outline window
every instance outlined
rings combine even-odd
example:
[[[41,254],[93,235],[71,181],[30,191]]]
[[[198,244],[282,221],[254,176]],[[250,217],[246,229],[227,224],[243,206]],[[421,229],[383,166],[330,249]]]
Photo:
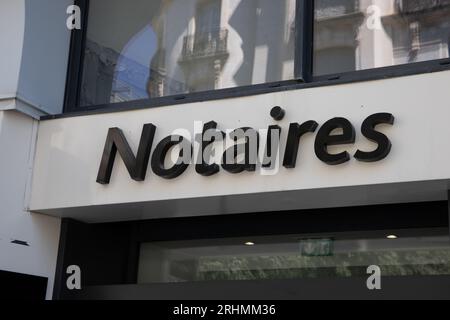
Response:
[[[206,1],[200,2],[197,6],[195,20],[196,29],[196,33],[201,34],[208,33],[212,33],[220,31],[221,27],[221,4],[222,4],[220,0],[214,0],[212,1]]]
[[[180,99],[184,101],[202,100],[279,90],[304,87],[304,82],[320,82],[332,80],[358,80],[450,69],[450,0],[266,0],[128,0],[76,0],[86,14],[84,30],[73,32],[65,111],[72,111],[105,107],[121,102],[130,107],[171,104]]]
[[[349,0],[315,0],[314,45],[314,75],[321,75],[338,73],[405,64],[438,59],[449,58],[450,14],[450,0],[391,0],[371,1]]]
[[[296,0],[247,0],[243,1],[213,0],[176,0],[172,1],[154,0],[150,1],[136,0],[125,1],[119,0],[90,0],[88,22],[79,103],[81,107],[152,98],[188,93],[289,80],[294,79],[295,27]]]
[[[409,236],[391,240],[390,233],[376,232],[366,232],[364,239],[354,234],[316,235],[311,239],[293,235],[250,238],[147,243],[141,245],[138,276],[138,283],[163,283],[242,280],[265,280],[367,277],[367,267],[373,265],[380,266],[383,276],[429,276],[450,274],[450,251],[448,230],[435,230],[412,231]]]

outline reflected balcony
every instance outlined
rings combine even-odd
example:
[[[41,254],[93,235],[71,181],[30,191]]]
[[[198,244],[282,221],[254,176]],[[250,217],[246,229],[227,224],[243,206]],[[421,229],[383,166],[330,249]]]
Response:
[[[353,14],[360,12],[360,0],[315,0],[314,2],[315,8],[315,12],[316,20],[322,20],[335,18]]]
[[[396,0],[396,4],[398,9],[401,14],[412,14],[439,9],[446,7],[450,7],[450,0]]]
[[[208,58],[218,58],[228,56],[228,30],[223,29],[221,30],[198,33],[191,35],[185,36],[183,40],[183,47],[180,62],[188,62],[194,60]]]

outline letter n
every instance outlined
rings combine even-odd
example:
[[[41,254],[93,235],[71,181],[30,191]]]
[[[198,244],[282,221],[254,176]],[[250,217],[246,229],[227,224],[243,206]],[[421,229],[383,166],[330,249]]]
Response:
[[[97,178],[97,182],[101,184],[109,184],[117,151],[118,151],[132,179],[136,181],[144,181],[146,174],[151,150],[153,143],[156,127],[152,124],[145,124],[143,129],[136,158],[126,139],[121,129],[117,128],[111,128],[109,129]]]

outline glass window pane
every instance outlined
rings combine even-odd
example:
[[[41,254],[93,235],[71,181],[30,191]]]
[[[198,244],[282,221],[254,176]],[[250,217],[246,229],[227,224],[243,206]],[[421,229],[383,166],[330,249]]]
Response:
[[[449,58],[450,28],[450,0],[325,0],[315,0],[314,75],[320,75],[338,73],[404,64],[419,62],[438,59]]]
[[[90,0],[89,17],[80,101],[81,106],[95,105],[150,98],[293,79],[295,30],[295,0],[153,0]]]
[[[439,232],[416,233],[396,239],[388,239],[389,234],[381,233],[363,238],[356,236],[343,236],[335,235],[331,237],[315,236],[311,239],[293,235],[289,236],[277,236],[241,239],[228,239],[151,243],[143,243],[141,247],[138,276],[138,283],[164,283],[227,280],[265,280],[315,278],[365,277],[368,266],[375,265],[380,266],[383,276],[435,275],[450,275],[450,241],[447,229]]]

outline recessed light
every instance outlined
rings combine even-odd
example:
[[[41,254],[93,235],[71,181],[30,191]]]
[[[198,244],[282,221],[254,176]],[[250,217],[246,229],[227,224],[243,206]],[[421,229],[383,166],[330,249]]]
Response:
[[[391,240],[398,239],[398,236],[396,235],[389,235],[388,234],[387,239],[393,239]]]
[[[248,241],[250,242],[246,242],[245,245],[248,246],[253,246],[256,244],[254,242]]]

